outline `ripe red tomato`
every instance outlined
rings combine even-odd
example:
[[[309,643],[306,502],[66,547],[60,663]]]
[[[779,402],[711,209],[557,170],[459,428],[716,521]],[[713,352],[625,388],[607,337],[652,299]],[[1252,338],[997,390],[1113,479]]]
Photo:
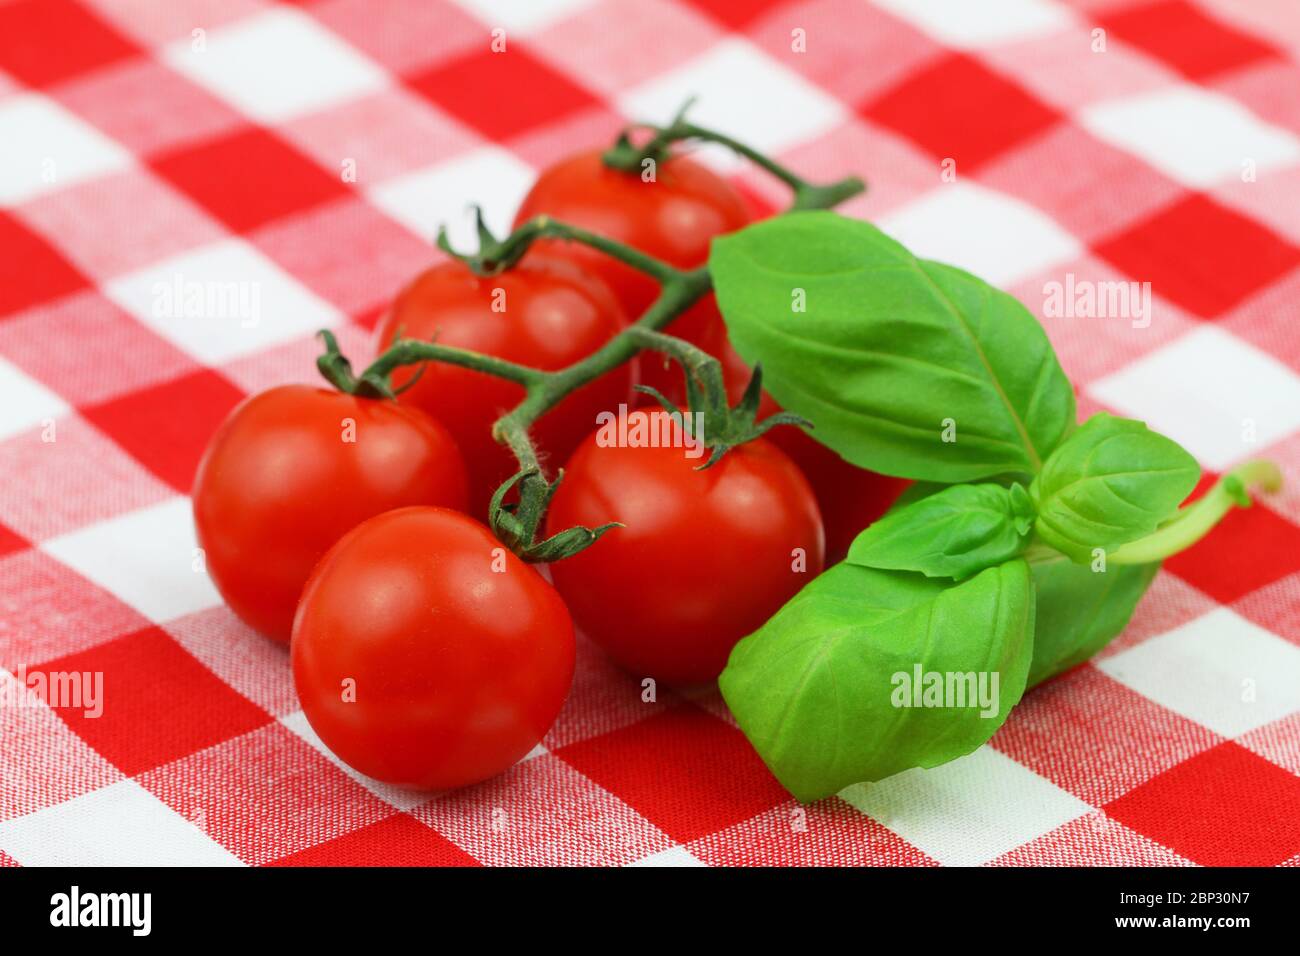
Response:
[[[823,568],[823,527],[813,492],[795,464],[775,446],[761,438],[734,449],[708,470],[694,470],[706,457],[692,457],[686,448],[608,443],[609,436],[599,429],[581,445],[566,466],[566,476],[548,511],[549,534],[571,526],[623,522],[585,551],[550,565],[553,579],[580,628],[632,673],[676,684],[711,680],[720,673],[734,644],[757,628]],[[667,426],[667,412],[641,409],[624,417],[629,429],[639,424],[655,433]]]
[[[513,268],[493,277],[479,277],[459,261],[448,261],[425,271],[401,292],[377,331],[382,349],[398,335],[459,347],[547,370],[561,369],[589,355],[626,327],[626,316],[606,286],[567,260],[530,252]],[[431,361],[425,365],[417,383],[399,396],[399,403],[421,408],[445,424],[464,454],[469,472],[471,512],[483,518],[495,488],[518,469],[514,457],[490,435],[492,423],[524,398],[524,387],[491,375]],[[630,362],[569,395],[539,420],[532,432],[543,454],[562,462],[595,425],[597,414],[630,401],[637,368]],[[391,376],[394,387],[402,387],[418,374],[415,367],[404,367]]]
[[[516,225],[543,213],[624,243],[680,268],[694,268],[706,262],[712,237],[744,227],[750,218],[743,199],[726,181],[695,160],[679,155],[658,164],[654,182],[644,182],[639,174],[607,168],[598,150],[579,153],[543,171],[516,214]],[[606,255],[576,243],[547,242],[547,249],[569,257],[605,280],[620,299],[631,321],[638,319],[658,294],[658,284],[642,273]],[[714,353],[725,334],[713,294],[708,294],[670,325],[667,331]],[[655,359],[642,364],[642,380],[673,397],[683,394],[680,370]]]
[[[294,683],[308,721],[329,749],[354,769],[385,782],[425,789],[449,789],[482,781],[509,768],[539,742],[559,713],[573,678],[575,650],[572,620],[560,596],[534,569],[504,549],[484,526],[460,513],[440,508],[416,507],[389,512],[365,522],[340,540],[315,569],[304,591],[294,627],[291,651]]]
[[[288,643],[297,600],[314,565],[340,537],[370,516],[415,503],[464,508],[468,485],[462,458],[447,430],[424,414],[388,401],[359,398],[335,391],[301,385],[276,387],[249,398],[232,411],[212,438],[199,465],[192,496],[198,542],[204,551],[207,571],[234,614],[268,637]]]
[[[799,427],[779,426],[765,434],[794,460],[813,488],[826,528],[826,564],[835,564],[844,558],[852,542],[860,532],[884,514],[910,482],[905,479],[884,475],[851,464]],[[739,401],[751,374],[751,369],[728,342],[724,344],[719,354],[729,398],[733,404]],[[782,409],[765,390],[761,398],[757,418],[759,422]]]

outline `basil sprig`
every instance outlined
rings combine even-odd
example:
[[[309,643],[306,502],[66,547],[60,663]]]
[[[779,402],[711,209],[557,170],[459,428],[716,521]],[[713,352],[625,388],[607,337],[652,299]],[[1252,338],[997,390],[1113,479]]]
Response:
[[[800,800],[812,800],[913,767],[932,767],[972,751],[990,738],[1027,688],[1088,659],[1123,629],[1164,558],[1196,542],[1235,504],[1248,504],[1247,485],[1277,486],[1276,466],[1254,461],[1228,474],[1203,499],[1179,509],[1200,478],[1200,467],[1180,445],[1137,421],[1099,414],[1076,426],[1074,394],[1039,324],[1018,301],[959,269],[919,259],[870,224],[823,212],[772,219],[715,241],[709,267],[730,336],[744,359],[764,367],[764,383],[784,408],[815,423],[814,437],[856,465],[918,481],[888,515],[858,536],[844,561],[815,579],[764,625],[736,646],[718,684],[738,723],[775,775]]]

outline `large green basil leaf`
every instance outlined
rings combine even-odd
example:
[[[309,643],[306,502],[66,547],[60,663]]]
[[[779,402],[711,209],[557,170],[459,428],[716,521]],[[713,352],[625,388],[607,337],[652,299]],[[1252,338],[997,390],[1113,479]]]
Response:
[[[1022,485],[1004,486],[988,483],[949,486],[883,517],[856,537],[845,560],[868,567],[921,572],[928,577],[945,577],[959,580],[1016,556],[1022,550],[1034,518],[1032,501]]]
[[[919,259],[874,226],[827,212],[804,212],[773,218],[714,240],[709,266],[732,343],[750,364],[763,363],[764,385],[783,407],[815,422],[814,437],[854,464],[895,476],[955,483],[1008,474],[1033,474],[1075,422],[1074,394],[1039,323],[1017,300],[958,268]]]
[[[841,563],[814,580],[760,629],[737,644],[719,681],[722,694],[744,733],[782,784],[801,801],[817,800],[853,783],[878,780],[911,767],[933,767],[973,751],[991,737],[1023,694],[1032,651],[1034,604],[1029,569],[1022,559],[985,570],[961,584]],[[918,698],[906,695],[920,668],[922,685],[938,674],[944,682],[982,681],[990,706],[955,706],[956,696],[941,701],[948,706],[914,706]]]
[[[1096,548],[1108,551],[1153,532],[1161,522],[1172,516],[1199,479],[1200,469],[1194,458],[1173,440],[1148,429],[1144,423],[1100,413],[1093,416],[1052,453],[1030,488],[1039,510],[1035,529],[1046,543],[1080,561],[1088,560]]]
[[[1123,630],[1159,569],[1159,563],[1140,565],[1110,565],[1105,572],[1094,572],[1087,566],[1073,563],[1062,557],[1056,560],[1031,565],[1036,597],[1036,620],[1033,654],[1028,680],[1030,687],[1089,659]]]

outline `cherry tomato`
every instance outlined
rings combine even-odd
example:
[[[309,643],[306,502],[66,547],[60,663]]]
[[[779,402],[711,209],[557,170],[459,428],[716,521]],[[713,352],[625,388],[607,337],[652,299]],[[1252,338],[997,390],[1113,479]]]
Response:
[[[341,536],[369,517],[413,503],[465,507],[468,483],[462,458],[447,430],[423,413],[388,401],[359,398],[335,391],[301,385],[276,387],[253,396],[234,409],[212,438],[199,465],[192,495],[196,531],[208,572],[225,601],[239,618],[266,636],[288,643],[296,604],[313,566]]]
[[[884,514],[910,482],[905,479],[884,475],[851,464],[799,427],[779,426],[765,434],[795,461],[813,488],[826,528],[826,564],[835,564],[844,558],[852,542],[860,532]],[[728,342],[718,351],[729,397],[733,404],[739,401],[751,374],[751,369]],[[782,409],[765,390],[761,398],[757,417],[760,421]]]
[[[294,626],[291,653],[294,682],[307,719],[322,741],[343,761],[364,774],[389,783],[425,789],[449,789],[482,781],[511,767],[540,741],[561,709],[572,680],[575,657],[573,625],[563,600],[536,570],[505,550],[484,526],[462,514],[443,508],[415,507],[393,511],[366,521],[340,540],[315,569],[305,589]]]
[[[479,277],[459,261],[448,261],[425,271],[401,292],[377,331],[382,348],[399,335],[459,347],[547,370],[560,369],[589,355],[626,327],[626,316],[606,286],[567,260],[530,252],[513,268],[490,278]],[[400,394],[398,402],[423,409],[445,424],[463,452],[470,472],[471,512],[484,518],[494,489],[518,469],[514,457],[490,435],[492,423],[524,398],[524,387],[491,375],[433,361],[422,368],[404,367],[391,376],[394,387],[402,388],[419,374],[418,382]],[[631,401],[637,366],[629,362],[571,394],[538,421],[533,432],[542,453],[561,462],[596,424],[596,415]]]
[[[523,202],[516,216],[516,225],[543,213],[625,243],[678,267],[691,268],[705,264],[712,237],[744,227],[750,218],[743,199],[727,182],[700,163],[679,155],[658,164],[654,181],[645,182],[639,174],[607,168],[598,150],[577,154],[543,171]],[[658,294],[658,284],[644,274],[608,256],[576,243],[551,243],[547,245],[603,278],[618,296],[631,320],[638,319]],[[667,331],[714,353],[726,333],[711,292],[669,325]],[[648,358],[642,365],[642,380],[671,396],[680,397],[683,391],[680,370]]]
[[[553,579],[580,628],[632,673],[676,684],[711,680],[720,673],[735,642],[755,630],[823,568],[823,527],[813,492],[795,464],[774,445],[761,438],[734,449],[709,469],[695,470],[706,459],[685,448],[611,443],[615,426],[591,435],[571,458],[547,517],[550,534],[577,524],[594,526],[611,521],[623,522],[583,552],[550,565]],[[630,438],[638,424],[652,434],[669,426],[663,410],[637,410],[624,417]]]

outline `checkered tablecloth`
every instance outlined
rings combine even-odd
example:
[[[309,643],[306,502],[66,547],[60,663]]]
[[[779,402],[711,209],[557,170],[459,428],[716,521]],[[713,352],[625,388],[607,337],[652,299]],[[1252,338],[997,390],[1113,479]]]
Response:
[[[1293,0],[787,0],[317,0],[0,0],[0,679],[12,695],[0,712],[0,864],[700,864],[1300,864],[1300,9]],[[442,220],[466,243],[474,200],[501,231],[538,168],[580,145],[605,143],[628,117],[665,121],[689,94],[700,96],[693,117],[771,152],[812,179],[863,173],[872,190],[843,211],[874,220],[922,254],[962,265],[1017,294],[1044,322],[1087,413],[1103,408],[1142,419],[1184,443],[1212,475],[1248,457],[1273,457],[1290,476],[1287,491],[1228,519],[1199,546],[1169,562],[1124,634],[1094,661],[1030,693],[987,747],[937,770],[908,772],[801,809],[766,772],[713,691],[642,702],[641,687],[584,643],[570,702],[541,747],[502,778],[436,797],[387,789],[342,768],[315,739],[295,700],[285,651],[245,629],[222,605],[197,562],[187,494],[199,453],[218,422],[244,395],[282,382],[314,380],[315,329],[334,327],[346,352],[363,358],[374,322],[400,284],[434,260],[429,240]],[[1150,282],[1151,321],[1045,315],[1048,283]],[[104,713],[12,704],[18,680],[62,671],[103,674]],[[761,212],[779,208],[785,195],[763,175],[706,148]],[[256,322],[214,315],[211,299],[186,306],[190,289],[256,296]]]

